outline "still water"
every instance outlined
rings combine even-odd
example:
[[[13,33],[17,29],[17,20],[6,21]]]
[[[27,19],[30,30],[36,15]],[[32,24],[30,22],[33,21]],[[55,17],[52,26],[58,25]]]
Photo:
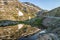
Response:
[[[26,37],[22,37],[17,40],[59,40],[58,36],[56,34],[52,33],[47,33],[47,31],[45,30],[43,30],[31,36]]]
[[[20,40],[38,40],[38,39],[40,35],[41,34],[46,32],[46,30],[42,30],[44,31],[41,31],[37,33],[32,36],[26,37],[28,38],[24,37],[18,39]]]

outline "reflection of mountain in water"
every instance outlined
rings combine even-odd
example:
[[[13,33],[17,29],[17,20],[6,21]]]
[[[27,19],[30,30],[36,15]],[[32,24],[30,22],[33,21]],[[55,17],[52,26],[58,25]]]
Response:
[[[44,31],[41,31],[34,35],[32,36],[22,37],[18,40],[59,40],[56,34],[50,33],[46,33],[46,30],[42,30]]]
[[[0,22],[0,26],[7,26],[19,24],[19,22],[18,21],[6,20],[1,20]]]

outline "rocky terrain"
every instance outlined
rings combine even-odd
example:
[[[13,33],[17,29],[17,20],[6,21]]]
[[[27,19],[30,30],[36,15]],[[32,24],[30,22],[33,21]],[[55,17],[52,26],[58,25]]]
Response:
[[[32,7],[24,4],[20,2],[18,2],[18,0],[13,1],[13,0],[12,1],[10,0],[5,1],[5,0],[1,0],[0,3],[1,1],[0,5],[1,9],[0,7],[0,40],[16,40],[21,37],[24,36],[30,35],[35,33],[36,32],[40,30],[41,29],[39,29],[35,27],[33,27],[27,23],[25,21],[35,17],[37,15],[35,15],[37,11],[38,13],[39,9],[37,7],[33,7],[32,5]],[[1,2],[3,1],[4,3]],[[8,3],[8,1],[9,1],[9,2]],[[3,5],[2,6],[2,4],[3,4]]]
[[[59,30],[60,32],[60,15],[59,17],[60,13],[60,7],[57,7],[57,8],[50,10],[52,11],[45,12],[44,16],[42,17],[46,17],[45,18],[42,23],[43,25],[47,27],[47,31],[54,34],[57,34],[59,39],[60,40],[60,35],[59,37],[60,33]],[[57,38],[57,40],[58,40],[58,39]]]
[[[60,7],[56,7],[58,8],[55,8],[49,11],[44,13],[44,15],[49,16],[60,17]]]
[[[60,27],[59,26],[60,26],[60,14],[59,13],[60,13],[60,7],[54,9],[49,11],[46,10],[44,10],[40,8],[39,7],[31,3],[28,2],[18,2],[18,0],[16,0],[14,1],[12,0],[12,1],[11,0],[3,1],[3,0],[0,1],[1,2],[0,4],[0,40],[18,40],[20,37],[27,37],[27,36],[31,36],[33,34],[33,35],[39,31],[40,31],[39,36],[37,40],[43,40],[46,39],[46,40],[52,40],[55,39],[56,40],[54,36],[56,34],[58,36],[58,38],[60,38],[60,32],[59,32],[60,31]],[[43,36],[41,35],[41,30],[46,30],[47,32],[44,33],[42,32]],[[4,3],[2,3],[2,1],[3,1]],[[52,36],[52,37],[49,37],[49,36]],[[52,34],[54,35],[52,36]],[[52,38],[54,38],[52,39]],[[3,5],[2,5],[3,4]],[[35,37],[36,38],[36,37]],[[48,39],[49,38],[49,39]],[[57,40],[58,40],[58,39]]]
[[[41,34],[44,35],[44,36],[41,36],[39,37],[40,40],[44,40],[44,39],[48,40],[48,37],[49,37],[50,40],[52,40],[52,38],[55,40],[55,38],[56,38],[56,40],[60,40],[60,32],[59,32],[60,31],[60,17],[58,15],[59,15],[60,11],[58,11],[60,7],[57,7],[57,8],[53,9],[51,11],[46,11],[41,13],[41,12],[38,12],[39,15],[37,15],[38,16],[30,20],[31,25],[38,27],[37,27],[42,29],[43,28],[43,29],[46,29],[47,31],[46,33]],[[51,38],[48,35],[51,35],[52,36],[51,34],[48,33],[52,33],[53,35],[56,35],[56,37],[54,38],[54,36]],[[45,36],[48,36],[48,37],[45,37]],[[58,38],[56,38],[58,36]],[[47,34],[47,35],[44,34]]]

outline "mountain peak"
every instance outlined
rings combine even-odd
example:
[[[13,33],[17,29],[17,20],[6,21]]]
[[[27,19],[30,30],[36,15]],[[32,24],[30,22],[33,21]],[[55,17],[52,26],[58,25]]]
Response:
[[[35,7],[41,10],[43,10],[41,8],[32,3],[28,2],[21,2],[26,5]]]

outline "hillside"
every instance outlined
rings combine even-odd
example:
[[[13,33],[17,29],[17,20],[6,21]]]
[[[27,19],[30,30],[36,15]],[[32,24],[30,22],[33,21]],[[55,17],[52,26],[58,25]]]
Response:
[[[43,17],[45,17],[43,21],[42,22],[42,26],[43,24],[46,28],[47,26],[47,31],[54,34],[56,33],[58,37],[59,40],[60,40],[60,35],[59,37],[60,33],[59,30],[60,32],[60,7],[57,7],[57,8],[50,10],[52,11],[45,12]]]
[[[30,35],[35,33],[36,32],[40,30],[40,29],[37,28],[32,26],[29,24],[25,22],[25,21],[30,19],[36,17],[36,12],[37,12],[41,9],[37,9],[39,8],[33,6],[33,7],[26,5],[21,2],[16,1],[18,0],[13,1],[15,0],[12,0],[12,3],[10,0],[4,1],[6,0],[1,0],[5,3],[0,3],[0,8],[1,6],[0,11],[0,38],[3,40],[9,40],[9,39],[13,40],[17,40],[19,37],[24,36]],[[9,1],[9,2],[8,3],[8,1]],[[2,6],[2,4],[3,4],[3,5]]]
[[[27,39],[27,36],[29,38],[30,36],[33,36],[33,35],[36,36],[36,35],[34,35],[35,34],[39,32],[38,36],[37,36],[37,38],[40,38],[36,40],[45,39],[49,40],[50,39],[55,39],[54,36],[52,36],[56,34],[60,38],[60,7],[53,9],[49,11],[48,10],[44,10],[44,9],[40,8],[39,7],[31,3],[28,2],[20,2],[18,0],[0,0],[1,3],[0,3],[0,40],[17,40],[22,37],[22,38],[26,38]],[[42,33],[43,35],[41,35]],[[45,36],[47,36],[46,38]],[[41,30],[44,30],[44,31]],[[48,39],[49,36],[49,39]],[[50,33],[52,33],[50,34]],[[54,34],[52,35],[52,34]],[[45,32],[44,32],[45,31]],[[45,34],[45,35],[44,34]],[[40,37],[41,36],[41,37]],[[36,38],[36,37],[35,37]]]
[[[60,17],[60,7],[56,7],[58,8],[55,8],[45,13],[44,15],[49,16]]]
[[[19,8],[22,12],[23,13],[25,14],[22,16],[21,15],[22,19],[23,20],[30,19],[36,17],[36,14],[37,12],[43,10],[41,8],[37,8],[36,6],[31,5],[27,3],[27,4],[22,2],[22,6],[21,8],[19,4]],[[32,4],[32,3],[31,2],[31,4]],[[21,19],[20,18],[20,20],[21,20]]]
[[[33,7],[37,8],[35,9],[38,10],[36,9],[41,10],[43,10],[41,8],[29,2],[23,2],[23,4]]]

